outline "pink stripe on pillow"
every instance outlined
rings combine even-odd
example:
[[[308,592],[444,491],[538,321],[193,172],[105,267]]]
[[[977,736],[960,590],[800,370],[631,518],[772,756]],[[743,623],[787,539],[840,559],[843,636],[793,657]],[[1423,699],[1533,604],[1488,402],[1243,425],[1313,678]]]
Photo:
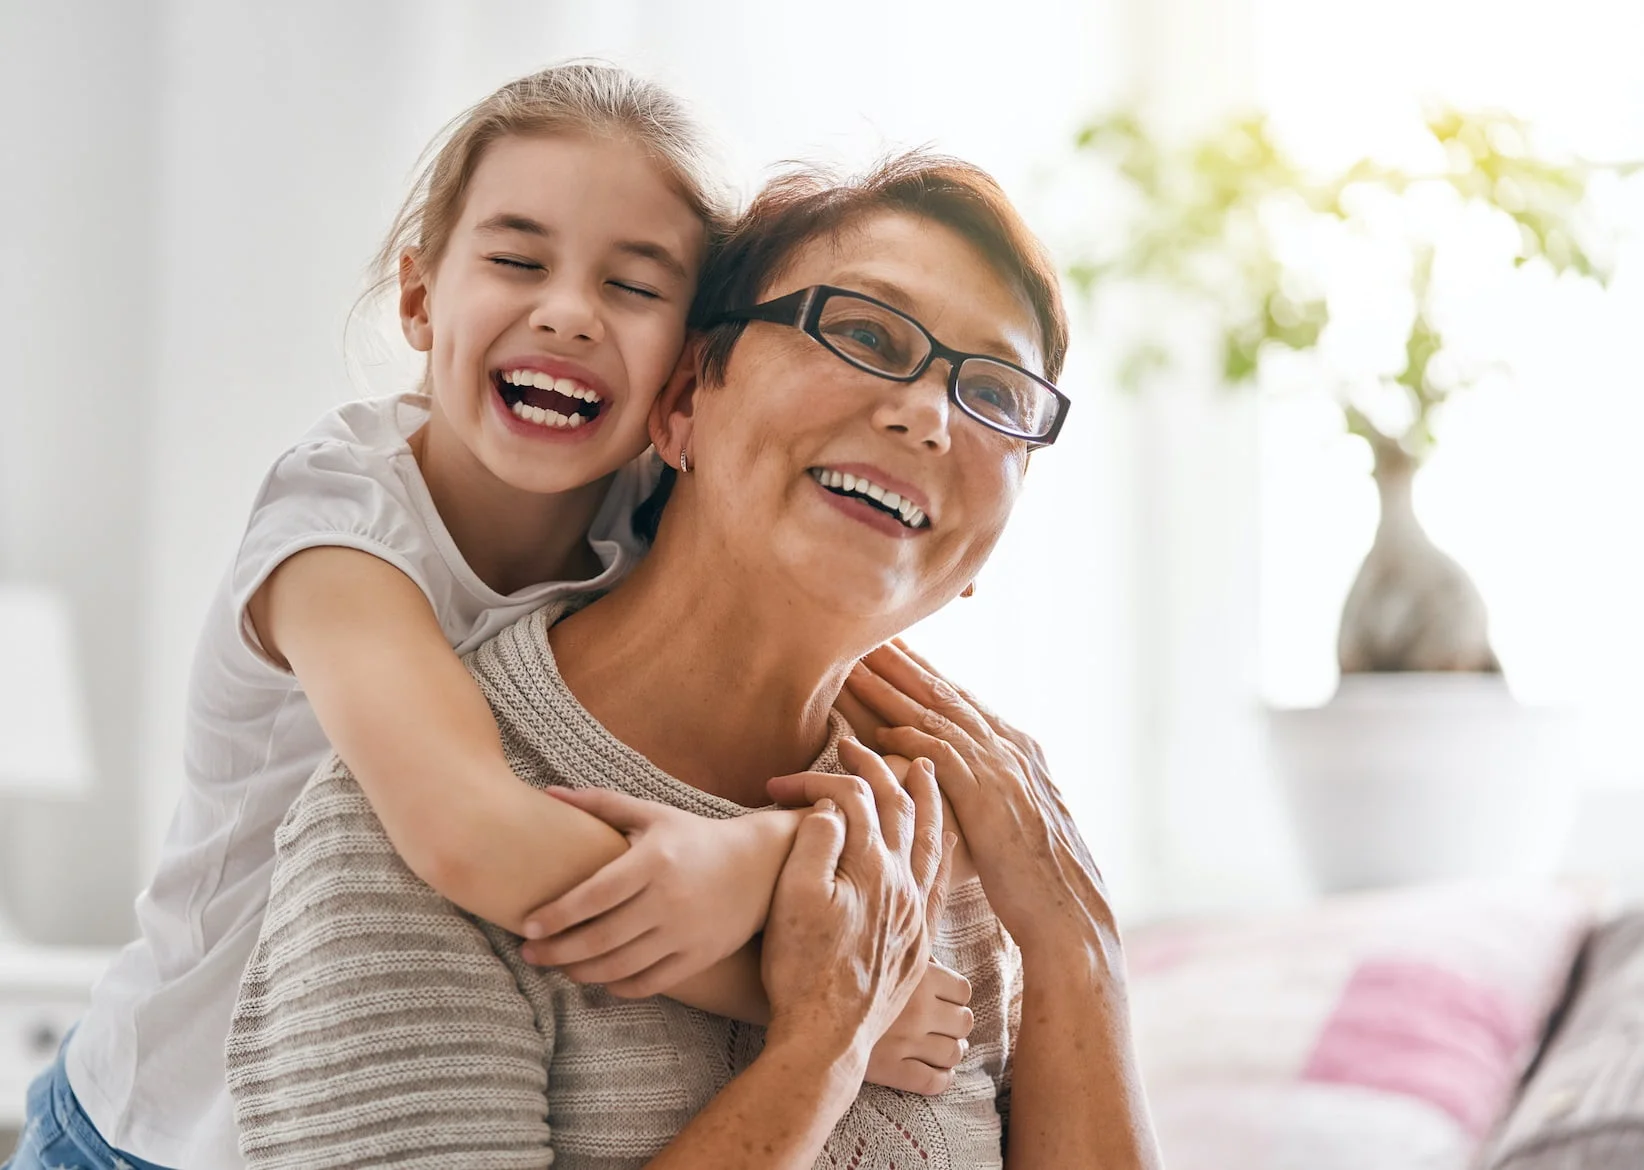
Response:
[[[1530,1040],[1531,1021],[1495,989],[1431,963],[1386,960],[1366,962],[1352,976],[1303,1073],[1303,1080],[1374,1088],[1424,1100],[1445,1111],[1477,1138],[1485,1135],[1505,1106],[1519,1068],[1517,1057]]]

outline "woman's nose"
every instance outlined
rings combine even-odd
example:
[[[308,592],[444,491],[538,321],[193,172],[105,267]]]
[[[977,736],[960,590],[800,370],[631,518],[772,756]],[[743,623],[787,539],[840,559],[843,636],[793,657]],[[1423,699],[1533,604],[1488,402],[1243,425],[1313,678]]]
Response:
[[[937,361],[914,383],[899,384],[887,383],[874,413],[874,425],[937,454],[945,453],[951,445],[951,406],[947,389],[947,368]]]
[[[554,334],[560,340],[596,343],[603,339],[603,322],[598,309],[597,298],[578,282],[567,280],[547,282],[530,318],[531,327]]]

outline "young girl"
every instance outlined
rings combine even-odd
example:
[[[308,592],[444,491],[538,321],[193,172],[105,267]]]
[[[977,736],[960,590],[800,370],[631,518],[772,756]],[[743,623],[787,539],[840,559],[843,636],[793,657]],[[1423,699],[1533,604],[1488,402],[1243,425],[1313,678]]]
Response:
[[[528,922],[529,913],[582,883],[621,909],[578,929],[602,933],[565,972],[633,996],[666,992],[698,1007],[759,1019],[758,961],[736,952],[761,926],[798,814],[771,811],[719,821],[633,805],[607,823],[523,785],[510,772],[489,705],[457,657],[558,596],[610,587],[644,551],[629,518],[653,487],[646,424],[651,405],[679,362],[698,271],[728,218],[689,118],[665,91],[610,67],[573,63],[508,84],[460,118],[410,194],[378,259],[381,275],[397,274],[403,334],[428,360],[424,393],[351,403],[332,412],[274,464],[256,500],[242,544],[211,608],[189,686],[185,788],[155,877],[136,905],[143,936],[116,959],[57,1064],[30,1089],[28,1130],[12,1166],[225,1168],[240,1164],[224,1072],[224,1045],[237,988],[266,908],[276,828],[309,775],[334,748],[352,767],[394,846],[417,875],[465,910],[534,937],[569,924],[562,903],[546,928]],[[953,1034],[964,991],[937,969],[904,1019],[907,1045],[928,1030]],[[910,1052],[893,1033],[877,1052],[873,1078],[895,1085]]]

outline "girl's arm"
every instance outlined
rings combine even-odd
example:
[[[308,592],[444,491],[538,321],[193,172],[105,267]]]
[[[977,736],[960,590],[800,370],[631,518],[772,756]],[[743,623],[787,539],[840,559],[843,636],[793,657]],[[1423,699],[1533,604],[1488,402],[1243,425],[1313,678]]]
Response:
[[[280,564],[252,597],[246,612],[268,658],[291,669],[304,688],[327,738],[355,775],[398,853],[416,875],[461,908],[518,933],[528,913],[626,852],[624,836],[597,819],[520,782],[509,769],[490,708],[440,628],[429,602],[415,583],[388,562],[360,550],[330,546],[302,550]]]

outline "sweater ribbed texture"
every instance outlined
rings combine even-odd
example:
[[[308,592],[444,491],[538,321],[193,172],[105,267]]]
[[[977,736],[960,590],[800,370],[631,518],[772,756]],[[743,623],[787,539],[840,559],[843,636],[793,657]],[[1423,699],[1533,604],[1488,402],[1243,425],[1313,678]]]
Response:
[[[400,860],[350,772],[335,758],[317,772],[279,829],[271,901],[257,946],[244,977],[227,1048],[228,1077],[244,1155],[253,1170],[314,1170],[357,1166],[585,1170],[641,1167],[760,1052],[764,1029],[704,1013],[663,997],[626,1001],[522,961],[517,936],[466,914],[418,879]],[[1020,957],[973,880],[949,893],[935,957],[972,980],[975,1027],[952,1089],[934,1099],[866,1084],[814,1163],[819,1170],[933,1170],[1000,1166],[1001,1113],[1008,1110],[1010,1052],[1020,1016]],[[601,786],[721,819],[749,810],[668,776],[606,731],[566,688],[547,645],[546,630],[570,608],[557,603],[525,618],[467,659],[498,721],[510,766],[532,786]],[[816,769],[838,772],[839,720]]]

